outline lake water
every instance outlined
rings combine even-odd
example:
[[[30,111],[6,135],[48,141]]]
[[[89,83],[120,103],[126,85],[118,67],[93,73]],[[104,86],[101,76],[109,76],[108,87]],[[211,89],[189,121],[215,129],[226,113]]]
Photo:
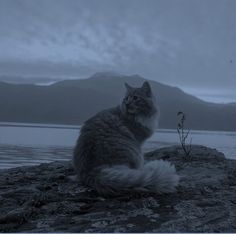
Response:
[[[72,157],[72,152],[78,136],[80,128],[79,126],[34,124],[4,123],[0,123],[0,169],[5,168],[9,168],[27,165],[32,165],[59,160],[70,160]],[[226,157],[236,159],[236,132],[226,132],[204,131],[191,131],[188,140],[192,139],[192,144],[199,144],[214,148],[224,153]],[[160,129],[154,133],[154,135],[145,143],[144,148],[145,151],[168,146],[179,144],[179,138],[176,130],[166,130]]]

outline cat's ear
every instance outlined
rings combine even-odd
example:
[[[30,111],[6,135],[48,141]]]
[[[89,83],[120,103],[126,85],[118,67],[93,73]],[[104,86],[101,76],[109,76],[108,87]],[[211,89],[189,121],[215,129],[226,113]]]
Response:
[[[125,82],[125,86],[128,92],[129,92],[133,89],[130,85]]]
[[[150,82],[145,81],[142,86],[143,87],[141,87],[143,91],[144,89],[144,91],[148,97],[150,97],[152,92],[151,91],[151,87],[149,83]]]

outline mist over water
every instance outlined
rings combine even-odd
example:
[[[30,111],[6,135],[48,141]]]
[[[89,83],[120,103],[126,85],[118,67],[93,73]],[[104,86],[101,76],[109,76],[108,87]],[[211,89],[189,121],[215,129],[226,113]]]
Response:
[[[57,125],[29,124],[0,123],[0,169],[9,168],[28,165],[28,166],[61,160],[71,160],[72,156],[73,148],[79,135],[80,126]],[[191,131],[187,143],[192,139],[192,144],[199,144],[214,148],[224,153],[226,157],[236,159],[236,132],[197,131]],[[144,151],[148,151],[163,147],[179,144],[179,138],[176,130],[168,130],[158,129],[153,135],[144,145]]]
[[[187,93],[195,96],[207,102],[216,103],[226,104],[227,103],[236,103],[236,95],[234,87],[227,89],[214,89],[206,88],[200,87],[202,88],[196,87],[191,87],[182,85],[181,88],[183,91]]]

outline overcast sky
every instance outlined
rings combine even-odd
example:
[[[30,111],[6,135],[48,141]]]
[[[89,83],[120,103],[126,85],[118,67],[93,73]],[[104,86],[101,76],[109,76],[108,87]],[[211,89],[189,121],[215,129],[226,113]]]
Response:
[[[15,74],[35,76],[72,77],[82,78],[87,77],[95,72],[111,70],[126,74],[138,74],[150,79],[179,87],[206,100],[211,100],[217,102],[225,102],[236,101],[236,0],[83,0],[0,0],[0,74]]]

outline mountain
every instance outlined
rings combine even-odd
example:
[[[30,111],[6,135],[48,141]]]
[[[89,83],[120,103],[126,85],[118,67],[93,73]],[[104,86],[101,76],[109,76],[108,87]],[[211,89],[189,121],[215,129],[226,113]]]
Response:
[[[145,79],[138,75],[126,76],[118,74],[108,73],[98,73],[87,79],[69,80],[61,81],[48,86],[40,86],[29,84],[8,84],[0,81],[0,121],[15,122],[47,123],[62,124],[80,124],[95,113],[103,109],[117,105],[123,97],[125,91],[124,82],[128,82],[132,86],[140,86]],[[150,80],[151,85],[157,97],[161,110],[160,128],[176,128],[178,120],[177,115],[177,111],[183,111],[186,115],[186,128],[204,130],[213,130],[236,131],[236,105],[232,104],[216,104],[205,102],[191,95],[185,93],[177,87],[173,87]]]

